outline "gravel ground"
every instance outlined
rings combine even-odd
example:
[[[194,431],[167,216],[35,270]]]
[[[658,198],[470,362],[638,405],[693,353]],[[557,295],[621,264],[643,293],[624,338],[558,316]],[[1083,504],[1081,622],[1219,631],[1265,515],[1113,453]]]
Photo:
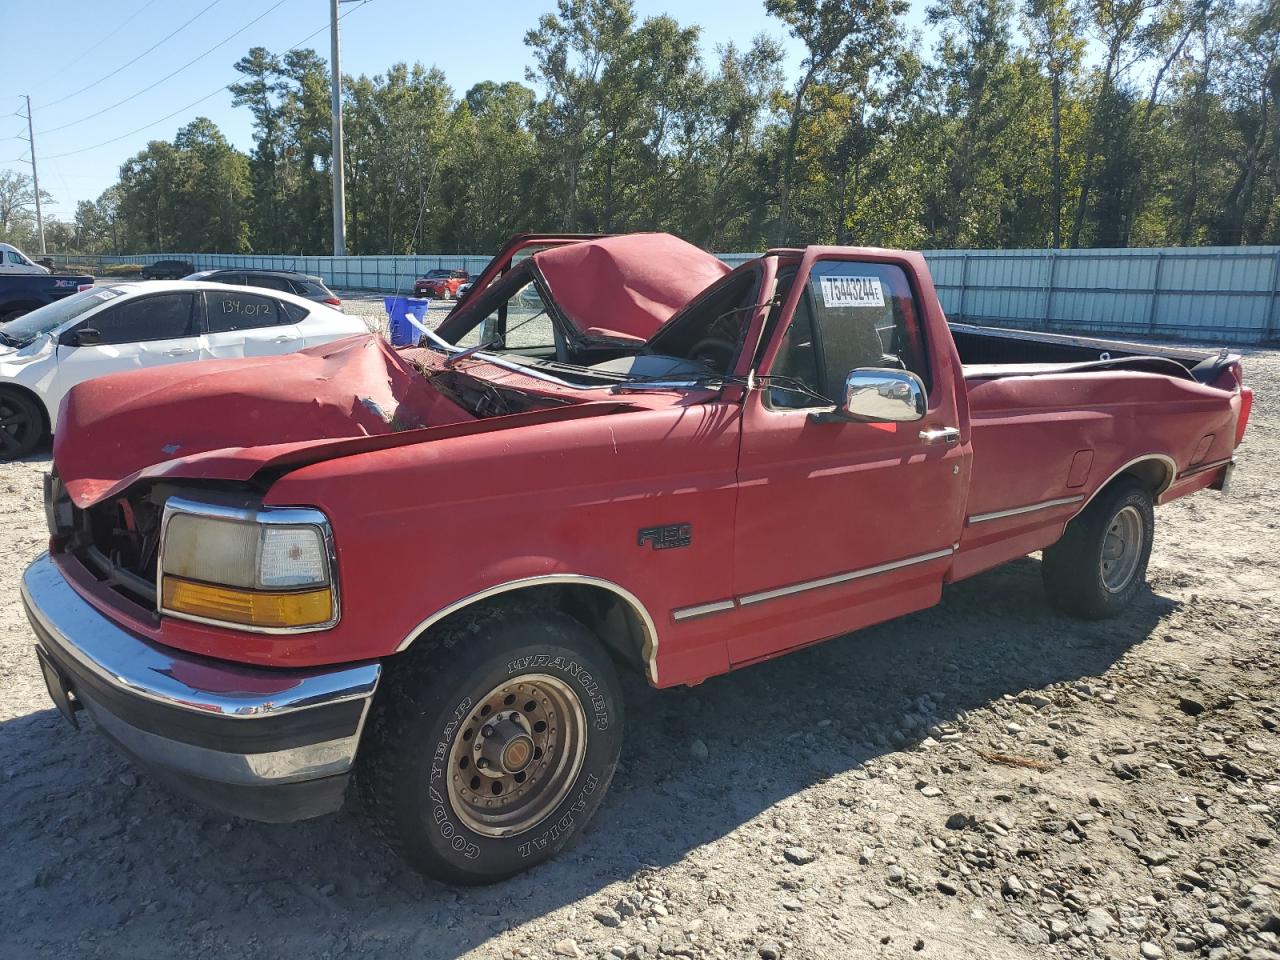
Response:
[[[272,826],[227,819],[172,796],[118,757],[91,730],[73,731],[50,708],[17,598],[18,576],[45,541],[39,491],[44,459],[0,466],[0,666],[0,957],[332,957],[361,954],[409,957],[1056,958],[1280,958],[1280,489],[1272,475],[1280,456],[1280,353],[1257,351],[1248,355],[1245,375],[1260,395],[1231,495],[1199,494],[1159,511],[1149,593],[1118,620],[1088,624],[1057,616],[1045,602],[1034,557],[949,588],[940,607],[690,688],[657,693],[636,682],[629,689],[629,733],[614,787],[584,838],[551,865],[492,888],[452,890],[424,882],[378,846],[355,812],[296,825]]]

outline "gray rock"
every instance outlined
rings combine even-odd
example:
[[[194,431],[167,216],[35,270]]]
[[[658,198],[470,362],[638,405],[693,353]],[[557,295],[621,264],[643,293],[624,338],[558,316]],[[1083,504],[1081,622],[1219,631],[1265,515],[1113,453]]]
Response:
[[[1112,931],[1114,920],[1108,911],[1100,907],[1093,907],[1088,910],[1085,917],[1085,925],[1089,933],[1096,938],[1104,938]]]
[[[709,749],[705,743],[700,739],[696,739],[691,742],[689,749],[690,756],[695,760],[704,761],[709,758]]]
[[[900,865],[894,864],[887,867],[887,876],[890,883],[899,884],[905,879],[905,871]]]
[[[970,825],[970,818],[963,813],[957,812],[950,815],[945,823],[946,829],[956,830],[960,830],[964,829]]]
[[[758,954],[761,960],[781,960],[782,956],[782,949],[778,944],[770,942],[763,945],[758,949]]]
[[[1015,925],[1015,932],[1019,940],[1030,945],[1038,945],[1047,944],[1050,940],[1049,933],[1042,928],[1026,920],[1022,920]]]
[[[1145,941],[1140,944],[1140,953],[1144,960],[1165,960],[1165,954],[1163,949],[1156,943],[1149,941]]]
[[[1026,891],[1025,887],[1016,875],[1012,874],[1005,878],[1002,884],[1002,892],[1006,895],[1012,897],[1021,897]]]
[[[950,896],[956,896],[958,889],[955,884],[948,880],[942,879],[937,882],[936,886],[939,891],[945,895]]]
[[[866,903],[877,910],[883,910],[892,905],[892,899],[886,895],[875,893],[871,893],[864,897]]]
[[[1035,709],[1039,710],[1050,705],[1053,702],[1047,697],[1042,694],[1029,692],[1021,695],[1017,698],[1020,702],[1031,706]]]
[[[576,942],[573,938],[566,938],[557,942],[553,946],[553,952],[558,956],[573,958],[578,958],[582,956],[581,950]]]
[[[1214,922],[1208,922],[1202,928],[1205,935],[1211,943],[1217,943],[1222,941],[1227,935],[1228,931],[1227,927],[1222,924]]]
[[[817,855],[802,846],[790,846],[784,849],[784,856],[787,861],[797,865],[807,865],[817,859]]]
[[[618,913],[611,909],[605,908],[593,912],[593,916],[595,920],[604,926],[611,928],[617,928],[621,923],[621,918]]]

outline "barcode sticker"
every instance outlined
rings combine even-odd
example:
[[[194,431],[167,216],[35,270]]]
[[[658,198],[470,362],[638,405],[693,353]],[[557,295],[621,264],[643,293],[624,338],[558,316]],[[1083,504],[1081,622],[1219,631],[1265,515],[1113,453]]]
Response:
[[[880,279],[873,277],[847,276],[821,276],[820,281],[824,305],[828,308],[853,307],[884,307],[885,303]]]

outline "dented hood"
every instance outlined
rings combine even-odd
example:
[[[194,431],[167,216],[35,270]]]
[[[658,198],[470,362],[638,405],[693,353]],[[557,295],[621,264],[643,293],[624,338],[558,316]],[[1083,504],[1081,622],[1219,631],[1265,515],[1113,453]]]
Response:
[[[302,451],[333,447],[354,453],[353,441],[473,421],[475,417],[440,393],[414,368],[376,336],[357,336],[282,356],[209,361],[114,374],[77,385],[65,399],[54,444],[54,461],[72,501],[82,508],[114,495],[143,476],[247,480],[266,465],[300,458]]]
[[[533,259],[564,317],[586,336],[594,338],[607,337],[645,341],[700,292],[729,272],[730,267],[709,253],[668,233],[639,233],[601,238],[553,247],[534,254]]]

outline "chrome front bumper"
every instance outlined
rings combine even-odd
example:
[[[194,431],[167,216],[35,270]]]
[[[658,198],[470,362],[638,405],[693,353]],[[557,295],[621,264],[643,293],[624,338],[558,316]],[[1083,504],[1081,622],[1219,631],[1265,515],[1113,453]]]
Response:
[[[46,671],[52,699],[84,709],[102,731],[161,780],[211,806],[252,819],[284,822],[335,811],[340,805],[381,668],[377,661],[339,668],[278,669],[249,667],[184,653],[154,644],[114,624],[69,585],[47,554],[37,559],[23,575],[23,602],[45,660],[55,669]]]

